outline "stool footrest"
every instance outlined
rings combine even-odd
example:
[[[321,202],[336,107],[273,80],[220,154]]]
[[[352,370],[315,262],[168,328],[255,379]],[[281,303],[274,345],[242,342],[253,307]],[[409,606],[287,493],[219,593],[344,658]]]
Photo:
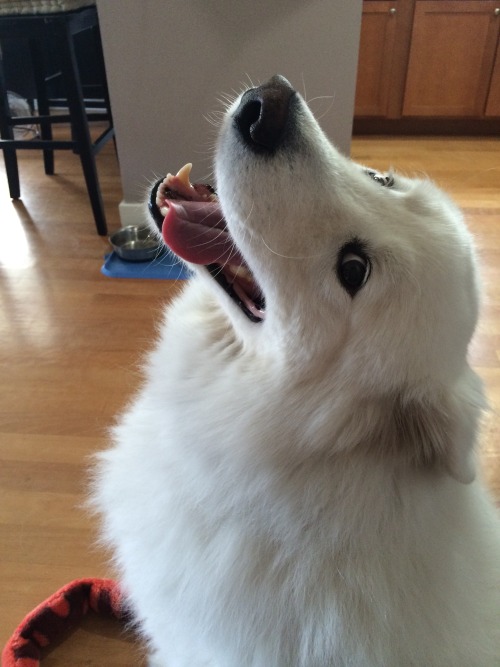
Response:
[[[11,126],[28,125],[37,124],[44,122],[54,124],[62,124],[71,122],[71,115],[67,114],[62,114],[52,115],[25,116],[14,116],[7,120],[7,124]],[[96,122],[109,121],[109,114],[104,112],[91,112],[86,114],[88,122]]]
[[[74,149],[78,146],[78,142],[69,140],[48,140],[34,139],[30,140],[4,139],[0,139],[0,149],[10,148],[17,150],[41,149],[48,150],[69,150]]]

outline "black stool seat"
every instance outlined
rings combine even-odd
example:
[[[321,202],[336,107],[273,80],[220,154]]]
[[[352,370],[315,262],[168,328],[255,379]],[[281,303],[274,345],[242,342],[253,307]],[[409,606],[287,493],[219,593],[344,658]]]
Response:
[[[0,15],[0,44],[7,40],[23,40],[28,44],[38,106],[38,115],[12,117],[9,107],[6,80],[3,61],[0,57],[0,147],[3,151],[10,193],[13,199],[20,199],[20,185],[16,150],[21,149],[43,149],[45,174],[54,174],[54,158],[53,151],[58,149],[73,150],[80,158],[97,231],[102,235],[108,233],[96,166],[95,156],[107,141],[114,136],[114,132],[96,6],[89,6],[73,11],[43,14]],[[90,112],[86,109],[78,63],[75,52],[74,35],[92,28],[96,31],[98,73],[105,107],[103,112]],[[50,45],[55,54],[62,78],[69,114],[50,114],[50,102],[47,92],[46,80],[48,74],[44,60],[44,43]],[[15,138],[13,126],[39,125],[41,136],[31,140]],[[71,140],[54,140],[52,134],[52,123],[71,123]],[[94,141],[90,138],[89,121],[106,121],[107,129]]]

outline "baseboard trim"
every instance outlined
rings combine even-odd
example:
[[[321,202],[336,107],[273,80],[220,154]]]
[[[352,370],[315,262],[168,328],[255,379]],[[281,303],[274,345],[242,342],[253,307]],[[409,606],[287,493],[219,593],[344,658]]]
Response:
[[[120,222],[122,227],[134,225],[145,225],[148,221],[147,206],[143,203],[121,201],[118,207],[119,209]]]
[[[370,117],[355,117],[353,125],[353,135],[385,135],[390,134],[395,135],[464,136],[497,136],[500,132],[500,119],[496,118],[481,119],[467,118],[463,119],[457,118],[405,118],[393,119]]]

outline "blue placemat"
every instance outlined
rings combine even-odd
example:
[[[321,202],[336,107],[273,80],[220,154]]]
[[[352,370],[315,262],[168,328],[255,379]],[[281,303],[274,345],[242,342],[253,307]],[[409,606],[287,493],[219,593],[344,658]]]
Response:
[[[101,270],[104,275],[115,278],[150,279],[185,279],[190,276],[190,272],[179,259],[170,252],[166,251],[154,259],[142,262],[131,262],[121,259],[115,252],[105,255],[105,260]]]

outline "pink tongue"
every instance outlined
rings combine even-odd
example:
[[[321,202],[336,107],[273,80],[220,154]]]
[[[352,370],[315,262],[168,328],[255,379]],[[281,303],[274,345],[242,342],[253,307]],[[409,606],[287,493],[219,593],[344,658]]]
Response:
[[[217,202],[175,201],[168,201],[168,211],[163,222],[162,231],[163,240],[174,253],[184,260],[193,264],[206,265],[215,263],[222,264],[230,260],[232,264],[240,265],[243,261],[236,249],[231,237],[227,231],[224,219],[220,208]]]

